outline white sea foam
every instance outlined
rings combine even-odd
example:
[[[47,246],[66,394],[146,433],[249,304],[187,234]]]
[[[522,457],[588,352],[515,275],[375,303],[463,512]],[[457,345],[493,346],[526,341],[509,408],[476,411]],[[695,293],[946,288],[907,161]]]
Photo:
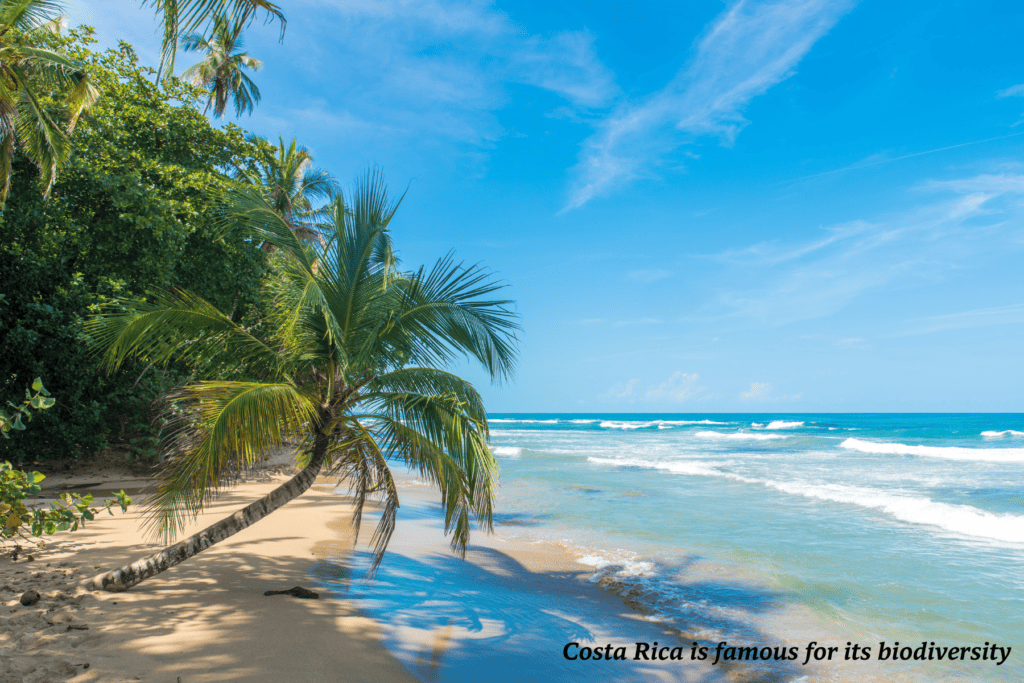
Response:
[[[792,429],[804,426],[804,421],[793,421],[775,420],[768,423],[765,429],[769,430]]]
[[[937,527],[963,535],[1024,544],[1024,516],[992,513],[971,506],[943,503],[919,496],[889,493],[875,489],[834,484],[819,485],[802,482],[786,482],[758,479],[723,471],[700,461],[651,461],[635,459],[615,459],[590,457],[589,462],[617,466],[631,466],[662,470],[689,476],[712,476],[755,485],[762,485],[788,494],[881,510],[899,521]]]
[[[650,561],[640,560],[633,552],[621,551],[610,557],[603,553],[599,554],[593,553],[577,558],[578,563],[593,567],[599,571],[590,577],[591,581],[596,582],[605,576],[613,575],[621,578],[630,577],[646,577],[653,576],[655,572],[654,564]]]
[[[766,486],[786,493],[880,510],[899,520],[910,523],[934,526],[968,536],[1018,543],[1024,542],[1024,516],[992,513],[967,505],[960,505],[938,502],[919,496],[886,493],[875,489],[855,487],[835,484],[815,485],[798,482],[764,481]]]
[[[520,457],[524,449],[520,447],[500,446],[490,448],[492,453],[497,456],[516,458]]]
[[[601,420],[597,419],[573,419],[571,420],[567,420],[568,423],[573,424],[591,424],[601,422]]]
[[[985,431],[981,432],[981,436],[987,438],[991,438],[1008,437],[1006,436],[1015,437],[1024,436],[1024,431],[1010,430],[1006,430],[1002,431]]]
[[[717,439],[746,440],[773,440],[790,438],[786,435],[780,435],[744,432],[726,433],[718,432],[710,430],[695,431],[693,435],[700,438]]]
[[[697,425],[720,425],[729,424],[726,422],[719,422],[708,420],[661,420],[639,421],[621,421],[607,420],[600,422],[600,427],[608,429],[633,430],[654,427],[656,426],[660,428],[676,426]]]
[[[590,456],[587,461],[597,464],[616,466],[637,467],[664,470],[679,474],[692,475],[721,476],[725,474],[701,461],[655,461],[633,458],[602,458]]]
[[[872,442],[854,438],[848,438],[839,445],[844,448],[865,453],[878,454],[908,455],[966,461],[1015,462],[1024,462],[1024,449],[1018,448],[991,449],[955,447],[943,447]]]

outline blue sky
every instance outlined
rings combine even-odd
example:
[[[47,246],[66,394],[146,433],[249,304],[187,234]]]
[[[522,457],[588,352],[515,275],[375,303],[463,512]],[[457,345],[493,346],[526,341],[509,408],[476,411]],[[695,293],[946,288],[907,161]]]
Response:
[[[521,365],[515,382],[494,388],[469,369],[493,412],[573,412],[1022,411],[1024,301],[1024,63],[1024,4],[1005,2],[913,2],[786,0],[771,2],[451,2],[447,0],[279,0],[289,20],[283,45],[274,26],[252,25],[246,46],[266,67],[254,76],[264,101],[238,124],[268,138],[297,136],[320,164],[345,181],[370,165],[381,165],[395,193],[410,189],[393,227],[405,263],[418,266],[454,249],[459,259],[486,264],[508,283],[522,318]],[[136,46],[144,62],[154,64],[159,43],[152,12],[133,0],[68,1],[69,21],[94,25],[102,47],[124,38]],[[182,54],[178,72],[196,60]]]

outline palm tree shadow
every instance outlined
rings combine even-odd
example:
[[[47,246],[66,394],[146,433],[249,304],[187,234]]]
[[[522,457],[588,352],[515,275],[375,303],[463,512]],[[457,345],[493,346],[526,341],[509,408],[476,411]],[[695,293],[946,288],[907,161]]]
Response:
[[[372,557],[367,551],[354,551],[342,562],[319,562],[312,573],[323,589],[345,599],[385,624],[385,645],[415,673],[428,682],[488,680],[498,682],[560,680],[632,681],[639,680],[723,680],[731,667],[711,667],[709,662],[666,662],[659,666],[634,658],[635,643],[658,641],[665,645],[691,646],[688,633],[705,626],[705,622],[686,624],[682,630],[645,620],[610,595],[573,571],[531,571],[511,556],[493,548],[472,546],[469,562],[439,552],[416,557],[391,551],[372,580],[364,575]],[[692,589],[734,607],[743,606],[752,611],[767,611],[777,606],[783,595],[757,589],[706,582],[692,584]],[[608,643],[626,648],[627,660],[592,664],[565,659],[562,648],[573,642],[602,648]],[[755,672],[746,666],[742,680],[779,680],[797,672],[777,663],[768,671]],[[724,626],[758,643],[769,639],[738,620]]]

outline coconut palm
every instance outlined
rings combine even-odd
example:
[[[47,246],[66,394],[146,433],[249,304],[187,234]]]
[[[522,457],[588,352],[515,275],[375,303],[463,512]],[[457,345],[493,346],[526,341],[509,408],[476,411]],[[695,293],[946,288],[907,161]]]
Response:
[[[286,23],[286,19],[278,6],[266,0],[143,0],[143,4],[154,8],[164,27],[161,49],[161,57],[158,81],[164,71],[173,73],[180,35],[195,32],[203,33],[218,17],[226,16],[232,23],[236,23],[243,27],[248,26],[261,11],[265,13],[266,24],[277,19],[281,24],[281,38],[283,39]]]
[[[325,170],[314,167],[311,153],[304,147],[298,146],[295,138],[287,145],[279,135],[279,144],[272,148],[273,155],[264,161],[237,168],[235,174],[235,179],[260,189],[265,199],[302,240],[311,240],[319,238],[321,233],[320,222],[324,220],[330,221],[331,211],[329,207],[315,208],[313,203],[319,200],[331,200],[338,191],[338,185],[334,177]],[[251,134],[248,139],[253,142],[266,144],[266,140]]]
[[[58,168],[68,160],[71,151],[70,136],[81,113],[99,97],[82,65],[56,52],[39,46],[45,43],[47,36],[59,30],[60,5],[52,0],[0,0],[0,209],[4,205],[9,190],[13,159],[17,148],[39,168],[44,197],[48,197],[56,178]],[[52,96],[64,97],[64,112],[57,112],[45,100]]]
[[[378,174],[369,173],[357,186],[350,207],[340,195],[333,204],[332,233],[324,246],[304,244],[259,192],[238,186],[226,192],[241,227],[277,245],[280,268],[266,290],[269,313],[261,334],[241,327],[204,300],[182,291],[167,292],[128,312],[109,309],[89,322],[89,330],[110,369],[133,357],[163,362],[176,358],[191,363],[199,379],[168,397],[178,417],[169,442],[168,459],[150,506],[153,529],[166,538],[178,533],[231,477],[292,436],[302,439],[296,453],[300,473],[274,491],[230,517],[154,555],[89,581],[95,589],[124,590],[254,523],[305,491],[322,471],[348,481],[355,498],[353,519],[357,534],[367,495],[379,496],[384,509],[372,539],[377,567],[393,530],[399,501],[389,463],[405,463],[438,486],[454,550],[465,553],[472,516],[490,530],[497,465],[487,445],[488,430],[482,398],[469,383],[442,368],[463,356],[478,360],[495,381],[509,377],[514,368],[516,318],[507,301],[491,298],[500,286],[478,267],[464,267],[445,256],[432,268],[407,273],[399,268],[388,227],[395,211]]]
[[[230,22],[223,14],[215,19],[210,36],[206,37],[199,33],[189,33],[182,38],[182,49],[186,51],[199,51],[207,53],[205,58],[182,73],[182,78],[210,92],[204,114],[213,104],[215,117],[223,117],[229,98],[233,99],[237,117],[245,111],[251,113],[261,97],[256,84],[244,73],[244,69],[259,71],[263,66],[262,62],[240,51],[243,46],[241,22]]]

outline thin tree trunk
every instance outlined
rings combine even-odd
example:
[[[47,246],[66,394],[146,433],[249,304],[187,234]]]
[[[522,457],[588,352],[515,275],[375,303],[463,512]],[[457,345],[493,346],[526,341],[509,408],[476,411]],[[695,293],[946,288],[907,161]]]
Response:
[[[326,455],[326,438],[319,434],[314,446],[314,454],[309,465],[291,479],[259,500],[188,538],[161,551],[115,570],[97,575],[82,582],[79,586],[88,590],[125,591],[144,580],[176,565],[257,522],[303,493],[310,487],[321,469]]]

